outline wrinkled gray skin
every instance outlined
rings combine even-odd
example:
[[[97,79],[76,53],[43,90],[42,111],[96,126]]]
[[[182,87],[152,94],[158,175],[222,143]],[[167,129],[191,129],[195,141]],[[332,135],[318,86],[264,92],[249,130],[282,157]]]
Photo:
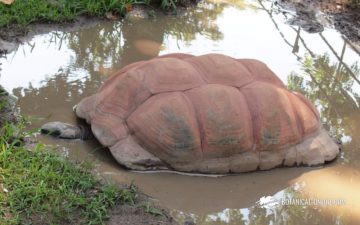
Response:
[[[41,133],[51,135],[55,137],[66,139],[79,139],[86,140],[93,139],[94,137],[92,133],[91,129],[89,125],[78,125],[78,126],[62,122],[56,121],[55,122],[51,122],[44,124],[41,128]]]
[[[91,126],[84,121],[85,120],[78,119],[77,124],[77,125],[56,121],[52,122],[49,122],[45,124],[41,127],[41,133],[64,139],[76,139],[87,140],[94,139],[94,136],[91,129]],[[77,105],[75,105],[72,110],[75,112]]]

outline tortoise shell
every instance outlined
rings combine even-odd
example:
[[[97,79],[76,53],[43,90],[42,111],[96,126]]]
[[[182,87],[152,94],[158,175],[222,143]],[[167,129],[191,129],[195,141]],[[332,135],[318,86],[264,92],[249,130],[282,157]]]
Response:
[[[103,145],[108,147],[118,162],[129,168],[142,170],[155,169],[170,169],[189,172],[217,173],[240,172],[271,168],[282,165],[289,166],[304,164],[315,165],[334,159],[338,153],[338,148],[322,128],[317,110],[303,95],[288,90],[279,78],[262,62],[252,59],[236,59],[220,54],[210,54],[199,56],[184,54],[171,54],[131,64],[116,73],[105,82],[97,93],[82,100],[76,108],[76,115],[90,123],[95,136]]]

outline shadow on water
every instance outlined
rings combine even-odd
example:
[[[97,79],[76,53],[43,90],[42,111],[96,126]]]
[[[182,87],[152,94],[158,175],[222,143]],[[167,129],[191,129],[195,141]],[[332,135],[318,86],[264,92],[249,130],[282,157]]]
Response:
[[[68,141],[39,137],[44,143],[57,144],[66,148],[65,154],[75,160],[95,162],[97,171],[102,175],[116,182],[127,183],[133,182],[145,193],[159,200],[160,204],[173,210],[172,214],[177,221],[181,222],[190,219],[199,224],[357,224],[360,220],[358,216],[360,199],[355,198],[360,195],[360,166],[359,141],[356,137],[360,134],[359,98],[360,60],[358,47],[335,31],[326,27],[322,32],[308,34],[301,26],[288,24],[286,16],[272,1],[213,0],[201,4],[198,8],[186,11],[178,17],[161,15],[148,19],[137,19],[121,22],[102,22],[86,28],[75,31],[57,31],[37,36],[1,61],[3,69],[1,78],[5,87],[19,98],[19,105],[23,114],[43,119],[33,121],[32,127],[35,128],[48,121],[61,121],[75,123],[76,119],[71,109],[81,99],[95,92],[109,75],[125,65],[141,60],[146,60],[158,55],[175,52],[198,54],[217,52],[237,57],[251,57],[259,59],[267,63],[291,89],[303,93],[314,102],[321,114],[325,128],[343,142],[343,152],[336,162],[322,168],[291,168],[214,178],[210,177],[196,177],[165,173],[147,174],[129,172],[117,165],[108,151],[95,141]],[[326,206],[293,204],[279,204],[283,199],[336,199],[344,200],[347,204]],[[276,200],[275,205],[265,205],[259,200],[267,195]]]

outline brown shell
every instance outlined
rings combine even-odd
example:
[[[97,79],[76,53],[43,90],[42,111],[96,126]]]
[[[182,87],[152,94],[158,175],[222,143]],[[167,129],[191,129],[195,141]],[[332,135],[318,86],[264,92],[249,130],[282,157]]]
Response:
[[[251,151],[257,152],[279,150],[286,149],[300,142],[307,136],[317,131],[320,126],[318,113],[312,104],[300,94],[289,91],[271,70],[262,62],[252,59],[234,59],[230,57],[218,54],[209,54],[201,56],[195,56],[184,54],[170,54],[147,61],[138,62],[127,66],[115,74],[100,88],[99,92],[81,101],[76,110],[77,115],[91,123],[94,134],[103,145],[111,147],[120,141],[130,136],[142,147],[168,164],[182,163],[205,159],[225,158],[240,153]]]

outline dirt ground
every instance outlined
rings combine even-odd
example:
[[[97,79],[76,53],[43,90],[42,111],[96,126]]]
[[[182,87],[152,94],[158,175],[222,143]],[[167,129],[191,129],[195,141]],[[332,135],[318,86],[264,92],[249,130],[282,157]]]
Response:
[[[177,224],[165,209],[162,209],[153,202],[155,201],[150,200],[148,196],[140,193],[137,199],[139,203],[135,206],[125,205],[118,206],[114,208],[110,211],[110,218],[107,223],[109,225],[173,225]],[[154,215],[146,212],[144,204],[150,201],[153,206],[160,210],[161,215]]]
[[[25,28],[14,25],[7,28],[0,28],[0,57],[17,49],[20,44],[32,39],[35,35],[44,34],[48,33],[52,31],[60,31],[69,32],[81,29],[85,29],[93,26],[105,19],[99,18],[79,17],[73,22],[66,23],[60,24],[52,24],[46,23],[32,24]]]
[[[298,25],[307,32],[314,33],[322,32],[325,26],[334,28],[340,32],[345,37],[349,40],[357,44],[360,44],[360,7],[338,2],[344,2],[346,1],[326,0],[279,0],[274,2],[283,12],[291,15],[288,22],[293,25]]]
[[[144,209],[132,207],[127,205],[126,206],[116,207],[110,212],[110,218],[108,222],[106,223],[109,225],[169,225],[178,224],[174,221],[173,221],[171,217],[170,218],[162,216],[154,216],[148,213],[146,213]]]

